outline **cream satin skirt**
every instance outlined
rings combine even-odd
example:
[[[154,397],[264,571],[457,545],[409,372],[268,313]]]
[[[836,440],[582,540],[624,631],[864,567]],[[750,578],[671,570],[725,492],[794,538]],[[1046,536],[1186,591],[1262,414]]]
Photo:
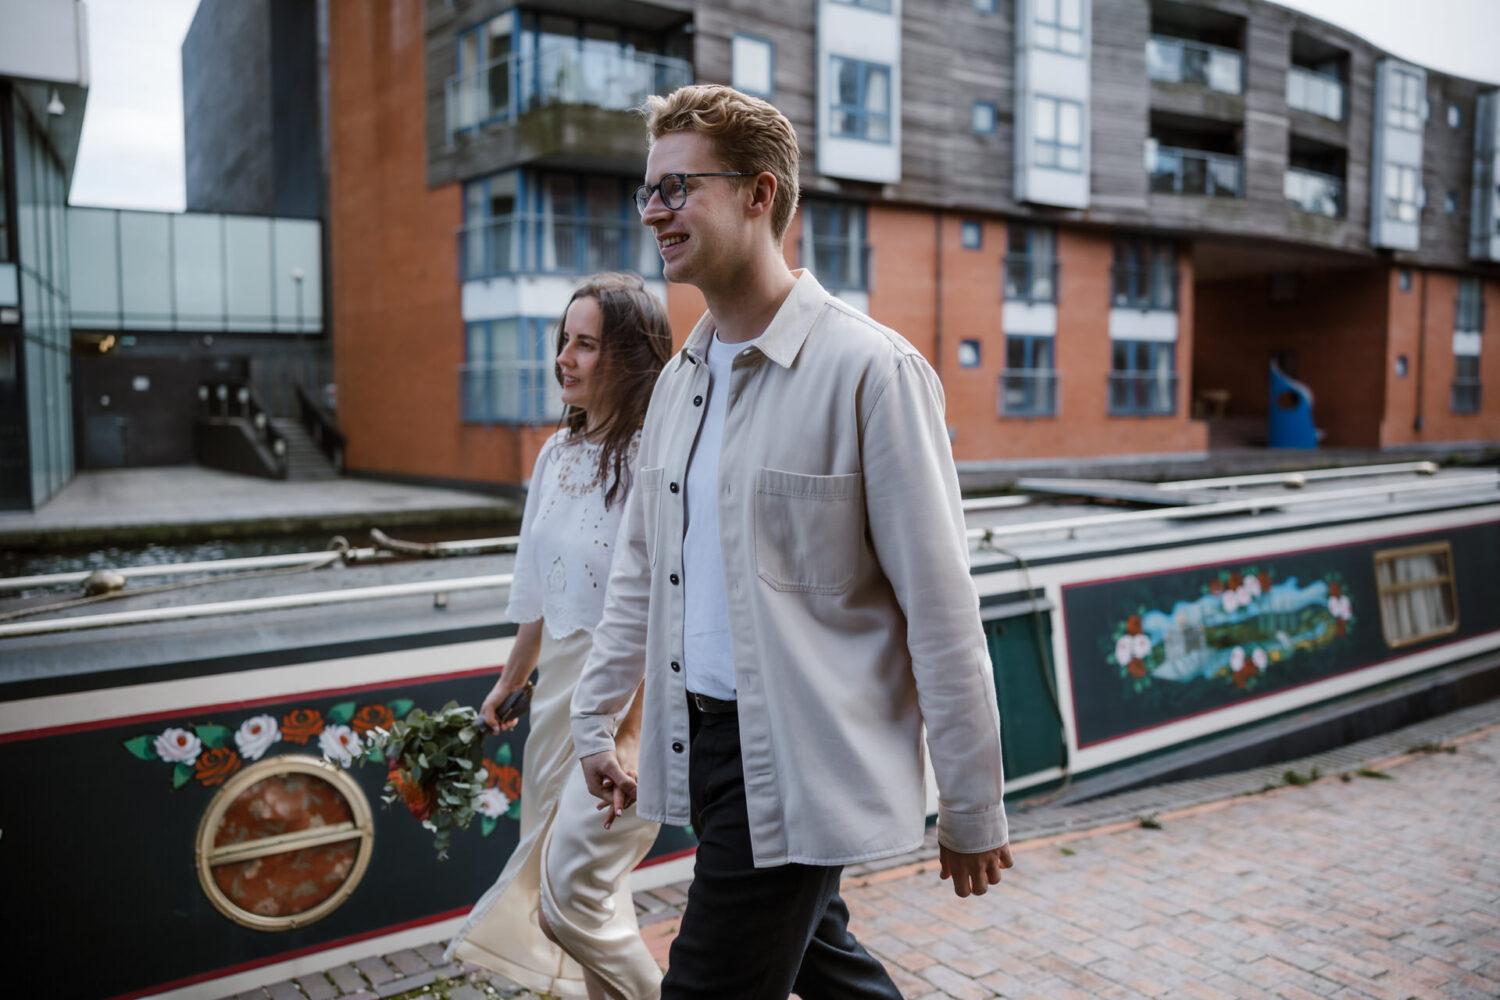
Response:
[[[570,728],[570,699],[591,647],[591,635],[583,630],[556,641],[544,630],[528,735],[523,756],[519,843],[493,886],[481,897],[447,951],[447,958],[468,961],[499,973],[531,991],[561,997],[586,997],[580,962],[601,978],[616,996],[630,1000],[657,1000],[662,973],[640,938],[627,877],[654,843],[659,824],[637,818],[633,806],[606,831],[573,750]],[[567,946],[566,953],[540,933],[538,909],[544,911],[555,936]]]

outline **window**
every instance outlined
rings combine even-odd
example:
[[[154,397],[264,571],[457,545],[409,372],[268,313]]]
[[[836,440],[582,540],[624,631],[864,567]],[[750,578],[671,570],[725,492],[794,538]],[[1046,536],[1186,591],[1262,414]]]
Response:
[[[471,127],[513,114],[512,93],[514,12],[506,12],[458,35],[458,73],[450,85],[451,109],[450,129],[458,129]]]
[[[975,10],[984,13],[996,13],[996,0],[973,0]]]
[[[522,317],[471,323],[466,326],[466,362],[460,369],[462,420],[467,423],[539,423],[554,420],[561,416],[562,406],[554,374],[553,347],[556,319]]]
[[[1034,11],[1034,39],[1036,47],[1071,55],[1081,55],[1083,51],[1082,0],[1035,0]]]
[[[1455,355],[1455,376],[1452,388],[1450,409],[1456,414],[1471,414],[1480,412],[1481,386],[1478,355]]]
[[[1175,343],[1165,342],[1114,340],[1112,344],[1112,369],[1110,374],[1109,413],[1116,415],[1169,415],[1175,412],[1177,377],[1175,369]]]
[[[981,346],[980,341],[971,339],[960,340],[958,352],[958,360],[961,368],[978,368],[981,363]]]
[[[1175,245],[1169,241],[1127,237],[1116,240],[1112,276],[1112,305],[1117,308],[1172,311],[1176,309],[1177,271]]]
[[[982,135],[995,133],[996,128],[996,109],[994,104],[986,101],[974,101],[972,108],[971,122],[973,133]]]
[[[1385,204],[1384,217],[1404,222],[1413,223],[1417,221],[1421,196],[1419,189],[1417,170],[1412,167],[1386,163],[1385,170],[1384,198]]]
[[[1482,332],[1484,327],[1484,313],[1483,286],[1481,280],[1475,277],[1459,278],[1455,311],[1455,330],[1469,332]]]
[[[1287,102],[1291,107],[1313,113],[1337,121],[1343,118],[1345,95],[1345,85],[1337,76],[1294,65],[1288,70],[1287,83]]]
[[[1053,338],[1042,336],[1006,336],[1006,367],[1001,377],[1001,414],[1007,416],[1027,416],[1052,415],[1056,413],[1056,377]]]
[[[1082,170],[1082,105],[1075,101],[1038,95],[1034,98],[1033,165],[1072,171]]]
[[[1007,252],[1004,262],[1004,295],[1007,300],[1031,302],[1056,302],[1057,266],[1055,251],[1055,231],[1050,227],[1013,224],[1007,227]]]
[[[964,249],[976,250],[982,248],[983,238],[983,227],[980,222],[972,220],[964,220],[961,225],[961,244]]]
[[[858,7],[882,13],[891,13],[891,0],[833,0],[833,2],[851,6]]]
[[[826,288],[838,290],[858,290],[867,288],[867,265],[869,249],[866,239],[866,210],[863,203],[811,200],[804,203],[807,219],[806,238],[810,244],[810,255],[804,251],[804,263],[810,257],[812,271]]]
[[[731,84],[737,90],[769,100],[774,96],[774,45],[770,41],[749,35],[736,33],[731,42]]]
[[[1445,210],[1448,215],[1455,215],[1458,213],[1458,196],[1456,192],[1448,191],[1445,197]]]
[[[1410,292],[1412,287],[1412,276],[1410,270],[1403,268],[1398,271],[1398,287],[1401,292]]]
[[[1386,106],[1386,124],[1391,127],[1412,131],[1420,131],[1422,127],[1424,100],[1421,90],[1421,78],[1415,74],[1398,70],[1389,72]]]
[[[832,135],[888,143],[891,137],[890,67],[833,55],[831,60],[833,78]]]
[[[1457,629],[1457,603],[1450,542],[1430,544],[1377,552],[1374,556],[1383,634],[1388,646],[1400,647],[1450,633]]]
[[[1447,108],[1447,122],[1450,128],[1455,129],[1460,129],[1462,122],[1462,115],[1461,110],[1457,104],[1450,103]]]

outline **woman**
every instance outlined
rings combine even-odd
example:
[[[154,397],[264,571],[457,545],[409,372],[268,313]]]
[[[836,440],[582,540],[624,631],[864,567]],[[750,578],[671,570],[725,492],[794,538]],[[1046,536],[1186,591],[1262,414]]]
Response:
[[[634,275],[606,274],[590,278],[573,294],[558,331],[555,374],[566,406],[560,429],[541,447],[525,504],[507,615],[519,626],[512,652],[480,712],[497,732],[496,707],[538,670],[523,764],[519,844],[493,887],[480,899],[447,954],[491,969],[534,991],[557,995],[634,1000],[659,997],[661,973],[639,936],[627,876],[654,843],[658,825],[639,819],[632,808],[605,823],[583,780],[570,737],[569,702],[602,612],[614,541],[631,483],[639,432],[656,378],[671,351],[670,329],[661,305]],[[639,737],[641,705],[639,694],[619,726],[617,741],[631,771]]]

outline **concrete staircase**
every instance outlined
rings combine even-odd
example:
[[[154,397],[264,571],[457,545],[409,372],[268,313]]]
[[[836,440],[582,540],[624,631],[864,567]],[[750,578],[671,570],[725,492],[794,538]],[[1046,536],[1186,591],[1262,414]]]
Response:
[[[273,418],[271,423],[287,442],[288,480],[297,481],[330,480],[338,478],[338,474],[333,465],[320,449],[299,421],[293,418]]]

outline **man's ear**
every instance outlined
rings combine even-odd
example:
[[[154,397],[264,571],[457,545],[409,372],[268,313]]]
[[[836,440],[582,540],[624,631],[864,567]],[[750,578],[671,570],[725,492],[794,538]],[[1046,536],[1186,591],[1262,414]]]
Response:
[[[767,171],[763,171],[754,177],[749,187],[750,199],[747,208],[747,214],[752,218],[769,214],[774,205],[777,183],[775,176]]]

